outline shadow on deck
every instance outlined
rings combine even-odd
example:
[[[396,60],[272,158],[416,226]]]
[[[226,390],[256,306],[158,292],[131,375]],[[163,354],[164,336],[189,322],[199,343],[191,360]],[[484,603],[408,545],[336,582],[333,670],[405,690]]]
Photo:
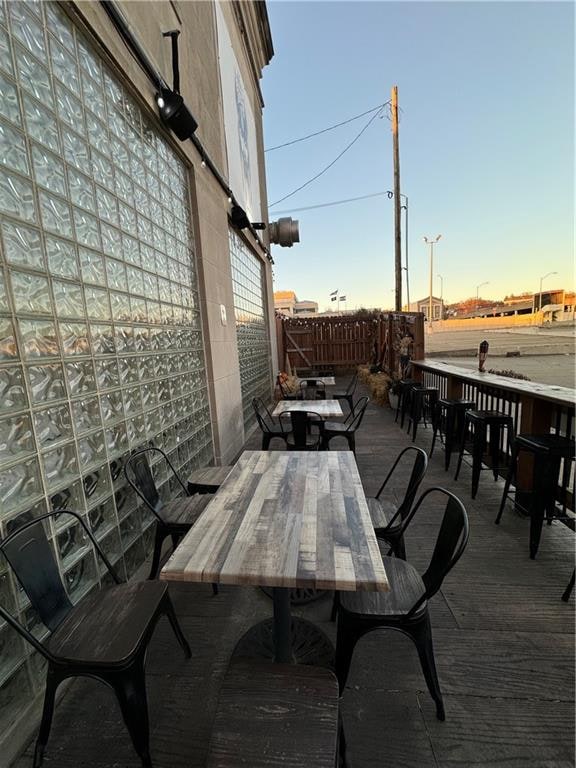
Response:
[[[494,482],[490,473],[482,474],[477,500],[470,500],[470,468],[463,467],[458,483],[443,468],[443,451],[435,450],[422,489],[439,484],[460,495],[468,511],[471,530],[469,547],[431,606],[437,666],[446,708],[446,723],[438,722],[422,676],[415,649],[405,636],[388,630],[373,633],[358,643],[342,707],[349,747],[349,768],[418,768],[488,766],[503,768],[566,768],[574,765],[574,596],[567,605],[560,598],[574,565],[574,534],[561,524],[545,526],[536,562],[528,559],[528,522],[508,507],[499,528],[493,524],[502,491],[502,481]],[[152,755],[155,768],[198,768],[204,766],[219,685],[236,642],[253,623],[272,614],[271,602],[259,589],[224,586],[214,598],[208,585],[170,585],[175,606],[193,650],[193,659],[185,661],[166,621],[161,621],[151,645],[147,663]],[[70,687],[57,709],[45,760],[46,768],[139,768],[132,748],[112,692],[96,682],[79,680]],[[357,461],[367,495],[374,494],[397,452],[411,443],[388,409],[370,404],[357,441]],[[419,567],[426,565],[438,521],[422,510],[406,537],[408,559]],[[334,639],[334,625],[329,622],[331,599],[330,595],[294,611],[319,624]],[[33,743],[12,767],[27,768],[32,765]],[[419,429],[417,444],[429,450],[432,430]],[[245,444],[247,449],[260,449],[257,433]],[[346,447],[333,440],[333,449]]]

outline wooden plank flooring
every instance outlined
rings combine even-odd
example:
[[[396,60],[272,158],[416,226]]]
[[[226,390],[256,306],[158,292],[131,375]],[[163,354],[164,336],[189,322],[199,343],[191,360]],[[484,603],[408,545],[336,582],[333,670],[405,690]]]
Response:
[[[350,768],[466,768],[486,766],[497,768],[574,768],[574,595],[567,605],[559,599],[574,566],[574,534],[563,525],[545,526],[536,562],[528,558],[528,521],[507,508],[500,527],[493,525],[503,486],[483,472],[476,501],[470,499],[470,468],[463,468],[459,482],[443,470],[442,449],[433,454],[424,486],[441,485],[459,494],[468,510],[471,529],[469,548],[430,606],[438,671],[446,705],[446,722],[437,722],[412,643],[403,635],[386,630],[368,635],[358,643],[342,704]],[[219,687],[235,643],[251,625],[272,614],[271,601],[256,587],[223,586],[217,597],[203,584],[170,584],[170,591],[185,633],[193,649],[193,659],[185,661],[165,619],[158,626],[147,661],[152,753],[155,768],[204,768]],[[46,768],[139,768],[111,691],[88,679],[73,684],[58,706],[45,760]],[[357,440],[357,462],[366,493],[375,493],[395,455],[411,442],[393,421],[393,412],[370,403]],[[421,569],[432,549],[440,509],[422,510],[407,534],[408,558]],[[293,611],[317,623],[334,641],[334,625],[329,622],[331,598],[330,593],[316,602]],[[428,450],[432,432],[419,428],[416,443]],[[33,744],[12,767],[31,767]],[[259,449],[260,437],[256,432],[246,444],[246,449]],[[342,450],[346,445],[335,439],[332,448]]]

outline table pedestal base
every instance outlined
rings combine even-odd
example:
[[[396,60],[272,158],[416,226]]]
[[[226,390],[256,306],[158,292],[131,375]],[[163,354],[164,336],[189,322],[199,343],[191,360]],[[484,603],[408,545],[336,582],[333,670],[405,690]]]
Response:
[[[292,617],[290,623],[291,659],[293,663],[325,667],[330,669],[334,669],[335,654],[333,645],[325,633],[310,621],[296,617]],[[239,641],[234,650],[232,656],[255,657],[275,660],[274,631],[274,620],[270,618],[251,627]]]
[[[315,601],[325,596],[330,591],[320,589],[295,587],[289,590],[289,599],[291,605],[304,605]],[[265,593],[268,597],[273,598],[274,589],[270,587],[260,587],[261,591]]]

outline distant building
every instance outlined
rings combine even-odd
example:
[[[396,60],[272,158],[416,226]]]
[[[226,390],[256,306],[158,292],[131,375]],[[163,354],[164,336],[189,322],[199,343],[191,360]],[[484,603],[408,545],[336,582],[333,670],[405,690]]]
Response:
[[[299,302],[294,291],[276,291],[274,294],[274,304],[275,310],[288,316],[318,314],[318,306],[317,302],[305,300]]]
[[[430,297],[427,297],[415,302],[410,303],[409,311],[423,313],[425,317],[425,321],[429,320]],[[441,320],[443,317],[444,304],[443,300],[432,296],[432,320]]]

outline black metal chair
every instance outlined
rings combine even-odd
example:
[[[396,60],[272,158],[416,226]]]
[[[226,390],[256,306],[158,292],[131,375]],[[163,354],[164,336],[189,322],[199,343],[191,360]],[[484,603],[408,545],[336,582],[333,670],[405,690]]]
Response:
[[[324,423],[322,431],[322,450],[329,450],[329,444],[331,440],[337,437],[343,437],[348,443],[349,449],[355,453],[355,435],[361,424],[369,401],[369,397],[361,397],[354,408],[354,415],[349,421],[342,423],[328,421]]]
[[[326,399],[326,390],[324,382],[313,379],[305,379],[300,381],[300,389],[301,399],[305,400]]]
[[[353,406],[353,396],[357,387],[358,375],[357,371],[352,377],[350,381],[347,386],[345,391],[333,391],[333,399],[343,399],[347,401],[351,410]]]
[[[430,452],[430,458],[433,453],[438,432],[440,432],[441,442],[444,435],[445,463],[445,472],[449,469],[451,455],[455,445],[460,446],[465,425],[464,415],[466,411],[476,407],[475,401],[461,398],[441,398],[437,401],[433,417],[433,434]]]
[[[280,421],[286,433],[286,441],[288,450],[319,450],[323,434],[324,424],[319,414],[310,411],[290,410],[280,414]]]
[[[350,592],[339,592],[336,662],[336,671],[341,693],[345,687],[355,646],[359,639],[369,632],[381,628],[388,628],[400,631],[411,638],[417,649],[425,679],[430,693],[436,704],[436,713],[439,720],[445,720],[445,712],[434,659],[431,625],[427,603],[439,590],[444,579],[462,555],[468,541],[469,529],[466,511],[461,501],[453,494],[441,488],[430,488],[420,498],[410,514],[412,518],[431,493],[444,494],[447,500],[433,553],[427,571],[421,576],[412,565],[399,558],[383,556],[386,573],[390,584],[390,591],[386,593]]]
[[[34,768],[38,768],[42,763],[51,727],[57,688],[66,679],[79,676],[95,678],[111,687],[116,694],[122,715],[135,749],[145,768],[152,767],[149,746],[149,726],[144,667],[146,651],[158,618],[163,615],[167,616],[186,657],[190,659],[191,651],[178,623],[165,582],[151,581],[123,583],[108,560],[80,515],[67,510],[57,510],[38,517],[26,523],[0,542],[0,548],[37,613],[50,633],[42,642],[0,605],[0,616],[47,660],[46,685],[42,718],[34,754]],[[114,582],[114,586],[92,592],[76,605],[72,604],[65,589],[51,545],[46,534],[45,521],[56,515],[69,515],[79,523]]]
[[[280,377],[277,377],[277,383],[280,393],[281,398],[279,399],[286,400],[297,400],[301,399],[301,395],[300,391],[296,392],[289,392],[280,379]]]
[[[464,427],[462,434],[456,471],[454,480],[458,479],[468,438],[471,440],[472,466],[472,481],[471,498],[475,498],[477,493],[484,454],[488,443],[491,461],[491,468],[495,482],[498,478],[500,462],[500,448],[504,434],[504,430],[507,430],[506,454],[508,455],[514,438],[514,430],[513,419],[510,415],[493,410],[466,410],[464,416]]]
[[[397,422],[400,414],[401,418],[401,427],[403,428],[404,424],[404,420],[409,407],[410,398],[409,393],[410,388],[414,386],[422,386],[420,383],[413,379],[401,379],[397,384],[396,388],[398,397],[395,415],[395,422]]]
[[[428,456],[423,449],[413,446],[409,446],[400,452],[379,489],[375,497],[367,497],[368,507],[377,538],[385,540],[390,546],[388,555],[393,554],[406,560],[404,534],[407,526],[411,518],[410,513],[417,492],[426,472],[428,464]],[[395,503],[390,500],[381,499],[381,495],[398,469],[406,465],[412,456],[413,462],[409,478],[405,485],[404,495],[400,503]]]
[[[439,391],[437,387],[417,385],[412,385],[409,389],[409,394],[410,402],[408,410],[408,433],[412,432],[412,440],[415,441],[418,427],[420,422],[424,419],[424,424],[427,425],[426,415],[428,414],[430,423],[434,423],[434,416],[439,395]]]
[[[569,582],[564,592],[563,591],[562,599],[564,602],[568,602],[575,585],[576,575],[576,568],[573,572]]]
[[[210,495],[204,494],[190,495],[186,485],[179,476],[165,452],[156,447],[146,447],[135,451],[128,459],[124,467],[125,476],[128,482],[156,517],[156,528],[154,549],[149,579],[155,579],[159,568],[163,542],[169,535],[172,540],[175,549],[179,540],[189,531],[211,499]],[[163,457],[184,492],[185,497],[164,503],[160,497],[148,461],[148,454],[156,454]],[[214,595],[218,592],[217,585],[213,585]]]
[[[260,398],[253,398],[252,403],[256,418],[262,432],[262,451],[268,450],[271,442],[274,438],[279,438],[287,442],[288,434],[280,420],[275,420],[267,407]]]

